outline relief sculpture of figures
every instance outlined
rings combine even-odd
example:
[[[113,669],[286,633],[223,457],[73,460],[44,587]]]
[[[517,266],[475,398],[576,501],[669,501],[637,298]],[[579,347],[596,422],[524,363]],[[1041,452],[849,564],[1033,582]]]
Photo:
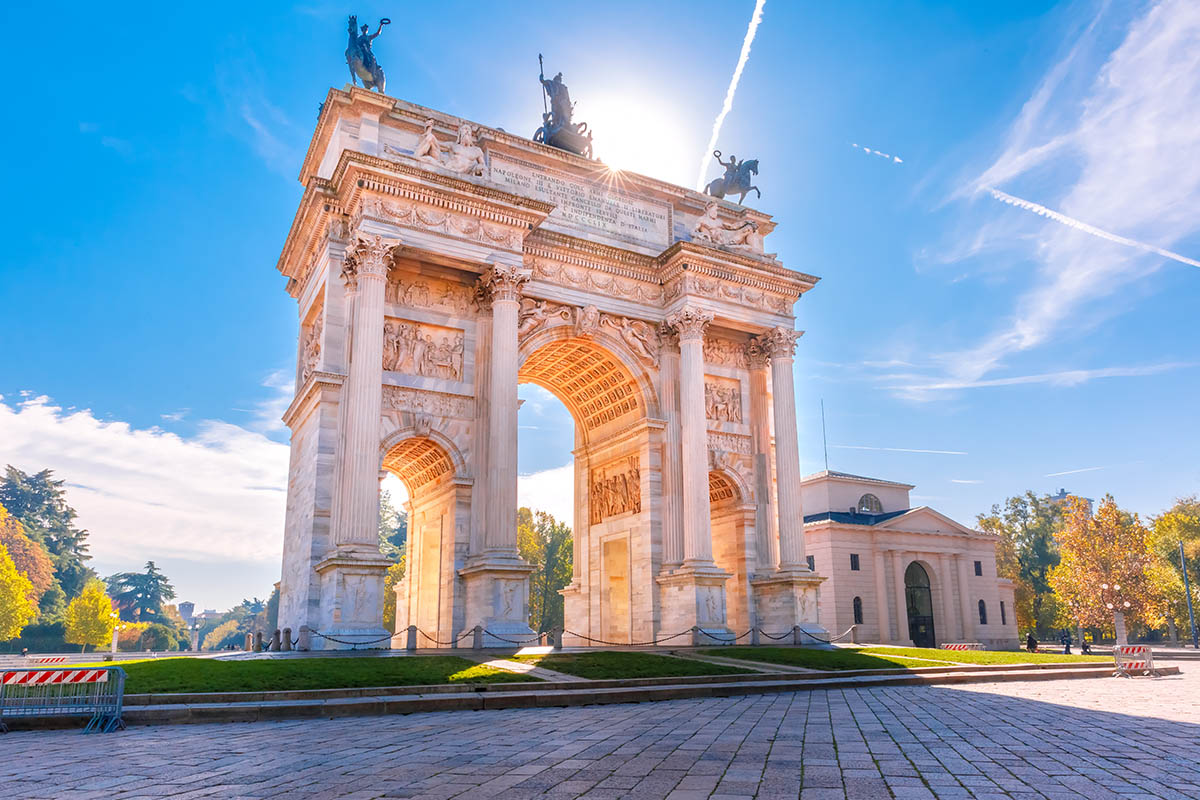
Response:
[[[302,383],[308,379],[319,364],[321,351],[321,338],[323,323],[323,313],[317,316],[308,331],[304,344],[303,350]]]
[[[742,413],[740,389],[735,386],[728,386],[706,382],[705,387],[706,415],[708,419],[719,421],[741,423],[743,418]]]
[[[406,322],[388,322],[384,326],[383,369],[426,377],[432,377],[447,380],[462,380],[465,345],[463,335],[459,334],[451,341],[449,335],[442,335],[436,343],[432,335],[423,331],[419,325]]]
[[[591,488],[591,524],[598,524],[609,517],[625,513],[641,513],[640,461],[637,456],[633,456],[614,465],[592,471]]]
[[[435,120],[431,118],[426,121],[423,132],[413,153],[414,158],[440,165],[442,161],[442,146],[433,131]]]
[[[692,230],[692,240],[714,245],[761,252],[762,246],[757,224],[751,220],[746,220],[740,223],[726,223],[719,219],[718,214],[719,208],[717,203],[710,202]]]
[[[757,187],[753,185],[751,175],[758,175],[758,160],[754,159],[738,161],[735,155],[731,155],[728,162],[721,160],[721,151],[717,150],[713,153],[716,160],[726,169],[723,176],[712,181],[706,186],[705,193],[718,198],[724,198],[728,195],[739,194],[738,205],[743,204],[746,194],[752,190],[756,192],[757,197],[761,199],[761,193]]]
[[[383,70],[376,61],[372,48],[372,43],[380,34],[384,26],[390,24],[390,19],[382,18],[375,33],[369,34],[369,25],[365,24],[359,28],[356,15],[351,15],[348,22],[349,44],[345,53],[346,61],[351,73],[353,85],[357,85],[360,79],[365,88],[383,93],[385,89],[385,76]]]
[[[480,177],[484,176],[487,168],[484,152],[477,144],[475,129],[472,125],[464,123],[459,127],[456,141],[448,145],[444,145],[438,140],[434,131],[435,120],[431,118],[426,121],[423,132],[413,152],[413,158],[442,167],[452,172]]]

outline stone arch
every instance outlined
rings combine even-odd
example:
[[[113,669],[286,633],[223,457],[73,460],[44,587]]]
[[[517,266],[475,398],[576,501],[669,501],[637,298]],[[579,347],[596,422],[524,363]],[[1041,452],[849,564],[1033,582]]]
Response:
[[[714,468],[709,471],[710,506],[714,509],[741,505],[751,502],[752,492],[743,478],[736,469]]]
[[[634,422],[659,416],[658,401],[654,378],[642,361],[620,340],[603,332],[595,332],[585,336],[577,335],[571,326],[560,325],[535,332],[521,342],[518,349],[518,383],[533,383],[549,391],[561,400],[576,421],[585,441],[596,431],[618,421]]]
[[[442,433],[428,429],[420,430],[414,425],[396,430],[386,437],[380,445],[380,468],[392,473],[404,483],[411,499],[425,490],[455,479],[462,479],[465,472],[465,461],[455,444]]]

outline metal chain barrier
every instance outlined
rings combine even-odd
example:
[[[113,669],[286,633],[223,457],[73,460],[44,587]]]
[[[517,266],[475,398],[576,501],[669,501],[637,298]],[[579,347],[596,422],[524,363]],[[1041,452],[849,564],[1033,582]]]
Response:
[[[318,631],[312,630],[311,634],[330,641],[345,645],[352,645],[356,650],[358,645],[363,645],[374,644],[392,639],[393,637],[392,633],[382,637],[365,641],[352,641],[340,639],[329,635],[323,634]]]
[[[776,641],[792,638],[794,634],[790,631],[778,636],[767,633],[764,629],[758,628],[759,633],[769,639]]]
[[[673,635],[644,642],[611,642],[595,638],[564,629],[563,634],[577,637],[595,643],[612,646],[650,646],[655,645],[693,633],[691,628],[687,630]]]
[[[445,646],[457,646],[458,642],[464,638],[472,634],[473,630],[464,631],[461,635],[448,641],[442,641],[428,634],[417,627],[417,632],[436,645]]]

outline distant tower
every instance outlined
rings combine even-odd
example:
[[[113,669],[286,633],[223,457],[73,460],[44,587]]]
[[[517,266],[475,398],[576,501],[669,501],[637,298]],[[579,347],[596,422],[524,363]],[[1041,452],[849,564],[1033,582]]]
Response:
[[[178,604],[177,608],[181,617],[186,625],[190,625],[192,620],[194,609],[194,603],[187,601]]]

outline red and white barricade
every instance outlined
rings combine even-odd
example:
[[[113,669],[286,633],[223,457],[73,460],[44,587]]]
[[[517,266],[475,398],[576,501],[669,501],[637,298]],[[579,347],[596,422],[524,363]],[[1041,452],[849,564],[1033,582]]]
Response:
[[[0,732],[7,731],[5,721],[23,717],[48,716],[79,716],[90,717],[84,732],[98,731],[105,732],[124,726],[121,720],[125,673],[121,667],[92,667],[84,668],[48,669],[44,668],[0,670]]]
[[[1114,676],[1125,677],[1131,677],[1135,675],[1142,675],[1157,676],[1153,663],[1153,653],[1151,647],[1147,645],[1118,645],[1113,648],[1115,667]]]
[[[59,664],[66,663],[67,659],[67,656],[53,656],[51,657],[40,657],[35,659],[35,663],[40,664]]]
[[[940,647],[941,649],[958,651],[979,650],[984,650],[985,648],[982,643],[943,643]]]

